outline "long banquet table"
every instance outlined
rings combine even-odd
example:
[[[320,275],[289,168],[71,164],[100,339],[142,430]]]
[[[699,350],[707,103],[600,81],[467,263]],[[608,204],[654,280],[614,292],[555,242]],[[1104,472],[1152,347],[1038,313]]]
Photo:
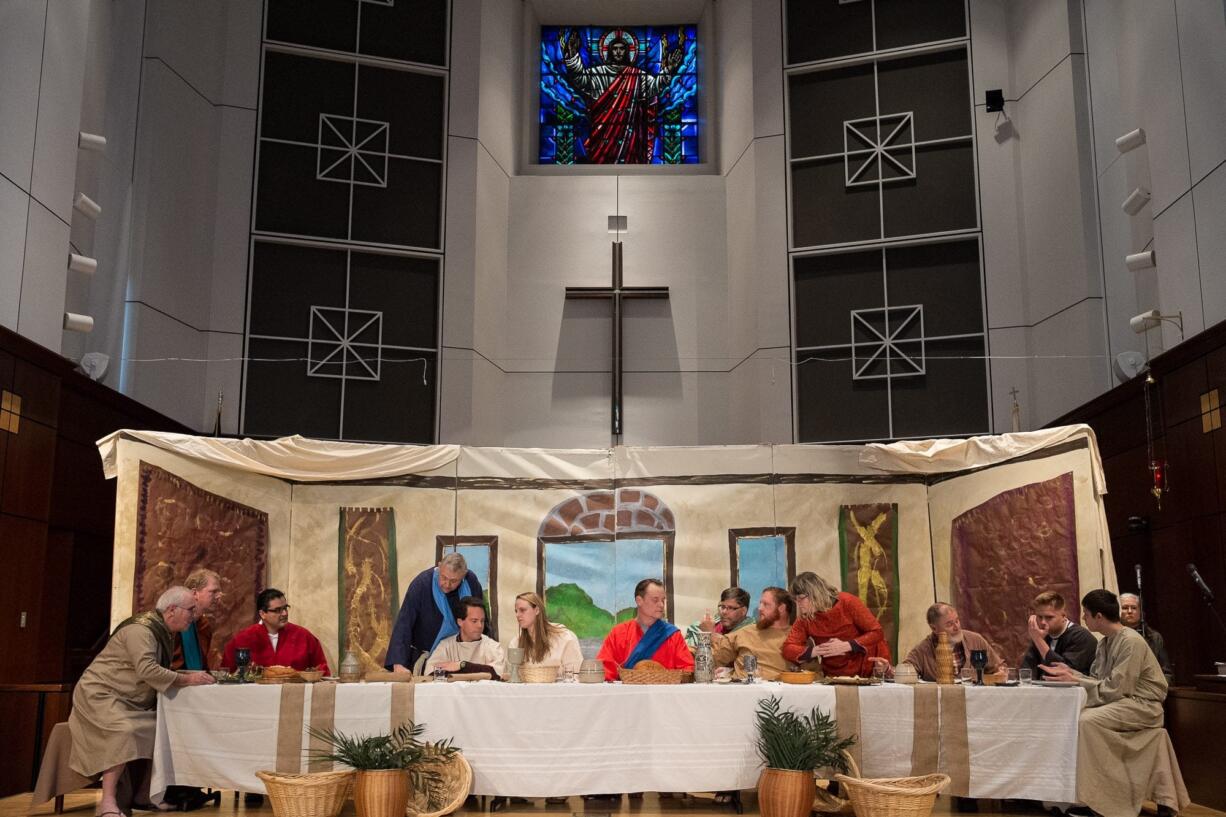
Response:
[[[815,706],[837,718],[840,734],[858,734],[855,755],[865,777],[889,777],[943,771],[952,777],[949,795],[1076,802],[1077,722],[1086,694],[1079,688],[1015,688],[882,685],[870,687],[799,686],[779,684],[657,686],[469,683],[391,683],[212,686],[173,689],[159,699],[152,785],[155,802],[171,784],[263,792],[257,770],[290,772],[330,770],[331,764],[310,760],[314,744],[305,727],[316,726],[369,735],[411,718],[427,725],[427,739],[453,737],[474,770],[473,794],[536,797],[636,791],[709,791],[754,788],[761,768],[754,747],[754,713],[759,699],[777,694],[786,706],[805,712]]]

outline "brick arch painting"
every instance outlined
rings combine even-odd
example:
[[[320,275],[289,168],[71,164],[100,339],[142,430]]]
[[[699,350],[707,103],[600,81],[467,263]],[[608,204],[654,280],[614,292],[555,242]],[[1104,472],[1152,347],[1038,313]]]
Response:
[[[635,615],[633,588],[643,578],[660,578],[665,584],[668,607],[667,617],[672,618],[673,602],[672,566],[676,524],[673,513],[659,497],[640,489],[592,490],[561,501],[542,519],[537,536],[537,592],[544,598],[549,617],[573,630],[583,645],[585,655],[594,654],[602,638],[615,623],[628,620]]]

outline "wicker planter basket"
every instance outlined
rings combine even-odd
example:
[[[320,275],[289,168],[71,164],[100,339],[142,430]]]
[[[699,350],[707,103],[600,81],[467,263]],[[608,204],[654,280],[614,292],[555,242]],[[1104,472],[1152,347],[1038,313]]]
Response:
[[[850,800],[843,796],[832,794],[829,790],[830,779],[819,777],[817,781],[816,796],[812,808],[814,812],[825,814],[849,815],[854,812],[854,808]],[[847,763],[849,777],[860,778],[860,770],[853,756],[848,751],[843,751],[843,756]]]
[[[337,817],[353,789],[354,771],[341,771],[306,774],[285,774],[258,770],[257,777],[264,783],[275,817]]]
[[[521,665],[518,670],[520,679],[526,683],[553,683],[557,681],[559,671],[559,667],[551,665],[537,665]]]
[[[942,773],[916,777],[877,779],[862,779],[840,774],[834,777],[845,790],[853,806],[856,817],[929,817],[932,812],[937,794],[950,783],[950,778]]]
[[[758,800],[762,817],[808,817],[814,802],[816,787],[815,779],[812,771],[801,771],[764,768],[760,774],[758,782]]]
[[[409,776],[403,768],[393,770],[366,770],[357,772],[354,784],[354,800],[357,817],[401,817],[405,813],[410,794]]]
[[[453,813],[463,805],[471,789],[473,775],[471,767],[461,753],[457,752],[438,771],[443,780],[444,796],[446,802],[440,809],[429,811],[424,792],[416,791],[411,792],[405,812],[406,817],[439,817]]]
[[[661,685],[688,683],[693,682],[693,674],[692,670],[672,669],[667,669],[657,662],[650,660],[645,660],[637,663],[633,669],[619,667],[619,675],[622,682],[626,684]]]

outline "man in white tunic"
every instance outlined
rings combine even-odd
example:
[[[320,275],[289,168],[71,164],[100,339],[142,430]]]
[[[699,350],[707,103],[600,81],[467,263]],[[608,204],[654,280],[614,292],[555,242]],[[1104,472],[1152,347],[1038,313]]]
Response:
[[[161,594],[154,610],[135,615],[120,624],[98,656],[88,666],[74,690],[69,725],[72,739],[70,765],[75,772],[90,778],[101,776],[102,797],[96,814],[123,816],[116,798],[117,785],[127,762],[152,757],[156,720],[155,707],[158,693],[171,687],[214,683],[214,679],[206,671],[177,673],[169,668],[174,648],[173,634],[182,632],[194,621],[197,605],[193,592],[177,585]]]
[[[505,675],[505,653],[499,643],[484,634],[486,616],[483,599],[471,596],[460,599],[455,606],[456,620],[459,632],[440,641],[428,660],[425,669],[427,674],[439,669],[451,674],[489,673],[494,680],[500,680]]]
[[[1108,590],[1091,590],[1082,600],[1084,626],[1102,636],[1089,675],[1083,675],[1063,664],[1039,665],[1050,680],[1071,680],[1080,683],[1087,693],[1086,708],[1080,713],[1077,767],[1078,800],[1105,817],[1137,817],[1144,799],[1155,800],[1161,814],[1174,814],[1190,803],[1170,739],[1163,727],[1163,702],[1167,693],[1167,681],[1158,662],[1142,636],[1120,622],[1118,598]]]

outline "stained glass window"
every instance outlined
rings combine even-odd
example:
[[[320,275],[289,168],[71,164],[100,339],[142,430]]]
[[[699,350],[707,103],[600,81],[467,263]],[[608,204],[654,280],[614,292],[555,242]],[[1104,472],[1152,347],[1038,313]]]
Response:
[[[541,28],[540,130],[539,161],[543,164],[691,164],[700,162],[696,26],[692,25],[608,27],[590,26],[545,26]]]

